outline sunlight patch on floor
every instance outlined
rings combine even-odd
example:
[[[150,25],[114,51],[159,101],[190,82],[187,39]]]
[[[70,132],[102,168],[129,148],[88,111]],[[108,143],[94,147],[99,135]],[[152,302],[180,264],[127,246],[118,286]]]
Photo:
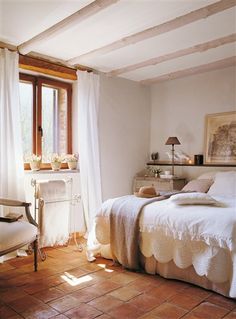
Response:
[[[106,264],[98,264],[96,265],[102,268],[107,272],[112,272],[115,270],[109,269],[106,268]]]
[[[73,275],[69,274],[71,273],[65,272],[64,275],[61,275],[61,278],[65,281],[72,286],[76,286],[89,281],[93,280],[93,278],[91,276],[87,275],[83,276],[78,278]]]

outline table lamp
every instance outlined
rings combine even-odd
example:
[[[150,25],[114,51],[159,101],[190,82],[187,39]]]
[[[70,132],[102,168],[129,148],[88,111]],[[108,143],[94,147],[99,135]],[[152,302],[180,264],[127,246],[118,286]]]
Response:
[[[171,154],[172,152],[172,174],[174,178],[174,145],[179,145],[181,144],[178,139],[177,137],[169,137],[166,142],[165,145],[172,145]]]

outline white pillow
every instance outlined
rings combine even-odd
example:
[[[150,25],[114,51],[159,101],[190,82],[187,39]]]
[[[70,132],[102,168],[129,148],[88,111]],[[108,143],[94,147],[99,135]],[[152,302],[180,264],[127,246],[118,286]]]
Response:
[[[208,172],[201,175],[196,179],[210,179],[214,180],[216,175],[218,172],[216,171],[211,171],[213,172]]]
[[[209,189],[213,182],[213,180],[211,179],[196,179],[198,180],[193,180],[189,182],[184,186],[182,190],[184,191],[188,191],[206,193]]]
[[[208,194],[215,196],[219,195],[220,196],[236,196],[236,171],[229,171],[225,172],[219,172],[216,174],[214,183],[213,183],[208,192]]]
[[[221,203],[217,201],[209,195],[204,193],[194,192],[196,193],[182,193],[174,195],[170,197],[170,201],[176,204],[181,205],[206,205],[221,206]]]

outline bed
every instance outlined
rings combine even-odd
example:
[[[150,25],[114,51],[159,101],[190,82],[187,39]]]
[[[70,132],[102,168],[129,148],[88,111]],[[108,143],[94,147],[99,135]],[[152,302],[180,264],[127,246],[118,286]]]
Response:
[[[176,194],[160,201],[148,201],[139,212],[138,219],[138,238],[137,242],[139,262],[148,274],[159,274],[164,277],[186,281],[214,291],[231,298],[236,298],[236,171],[229,171],[201,175],[197,181],[211,179],[212,183],[207,193],[196,191],[188,193]],[[103,257],[114,259],[114,241],[120,243],[122,236],[119,229],[114,240],[114,229],[111,221],[115,213],[113,208],[122,201],[128,202],[126,209],[127,220],[122,222],[129,231],[134,227],[128,226],[132,209],[132,202],[137,200],[135,196],[131,195],[120,198],[110,199],[103,203],[102,207],[96,216],[95,223],[95,230],[96,238],[100,246],[100,251]],[[129,251],[124,249],[123,255],[129,254]],[[126,264],[123,265],[128,268]]]

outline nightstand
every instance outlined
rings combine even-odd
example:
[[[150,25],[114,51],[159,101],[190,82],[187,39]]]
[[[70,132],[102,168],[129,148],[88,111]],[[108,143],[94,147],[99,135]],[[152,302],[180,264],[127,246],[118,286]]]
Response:
[[[136,176],[134,177],[133,188],[133,192],[138,192],[140,187],[145,186],[153,186],[156,190],[157,191],[162,191],[167,192],[169,191],[180,190],[184,187],[186,183],[186,179],[177,177],[171,178],[170,179],[164,178],[145,176]]]

